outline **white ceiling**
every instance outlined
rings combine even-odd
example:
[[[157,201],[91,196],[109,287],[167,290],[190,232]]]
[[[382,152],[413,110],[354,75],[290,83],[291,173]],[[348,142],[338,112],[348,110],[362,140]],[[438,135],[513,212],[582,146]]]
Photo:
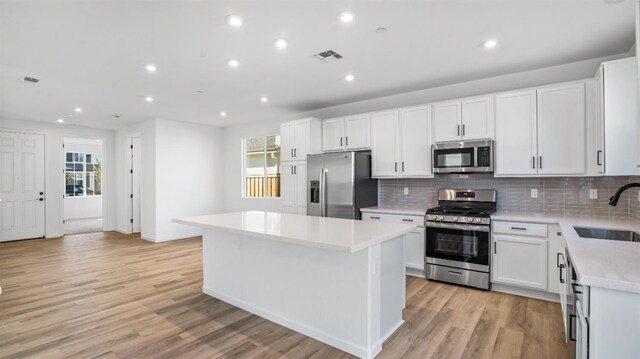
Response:
[[[63,116],[65,123],[106,128],[117,128],[151,118],[163,118],[224,126],[278,117],[353,101],[627,52],[634,42],[634,3],[630,0],[611,6],[602,0],[562,1],[391,1],[382,2],[348,1],[10,1],[0,0],[0,117],[52,122]],[[313,54],[331,49],[345,57],[336,63],[322,64],[311,58]],[[225,22],[225,16],[231,13],[241,15],[245,21],[241,28],[233,28]],[[342,24],[336,14],[345,9],[351,10],[357,18],[350,24]],[[279,36],[289,40],[289,47],[279,51],[272,44]],[[497,39],[499,46],[489,51],[481,47],[486,39]],[[25,75],[41,79],[37,85],[27,85],[21,80]],[[241,65],[234,70],[225,64],[228,58],[237,58]],[[147,63],[156,64],[158,71],[150,75],[144,68]],[[357,79],[349,84],[343,79],[346,73],[353,73]],[[389,28],[385,35],[374,32],[377,27]],[[154,96],[154,103],[145,103],[144,96]],[[269,96],[270,102],[262,105],[260,96]],[[73,112],[75,106],[83,108],[81,115]],[[218,115],[223,109],[229,114],[224,119]]]

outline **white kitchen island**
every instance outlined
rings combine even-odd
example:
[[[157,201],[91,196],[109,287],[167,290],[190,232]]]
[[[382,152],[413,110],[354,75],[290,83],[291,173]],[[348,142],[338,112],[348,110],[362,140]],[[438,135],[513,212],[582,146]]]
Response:
[[[337,219],[255,211],[242,212],[174,219],[175,223],[203,228],[203,292],[238,307],[313,338],[362,358],[373,358],[381,351],[383,342],[403,323],[402,312],[405,302],[404,236],[416,227],[408,224]]]

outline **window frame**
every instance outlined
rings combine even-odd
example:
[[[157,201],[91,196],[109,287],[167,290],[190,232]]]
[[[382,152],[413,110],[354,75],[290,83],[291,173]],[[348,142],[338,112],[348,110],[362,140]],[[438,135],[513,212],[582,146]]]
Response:
[[[263,170],[264,168],[262,179],[264,187],[266,190],[268,178],[267,153],[268,155],[267,146],[268,146],[267,139],[269,137],[275,136],[281,139],[280,133],[269,133],[271,134],[248,136],[241,138],[241,178],[242,182],[241,189],[241,198],[244,199],[255,200],[253,199],[262,200],[280,200],[281,196],[281,189],[278,196],[269,196],[265,195],[258,197],[253,197],[247,196],[247,187],[246,183],[247,179],[247,158],[246,145],[248,139],[257,138],[264,138],[263,157]],[[278,174],[280,175],[281,164],[279,160],[278,167]],[[280,154],[282,153],[280,146]],[[281,187],[281,180],[280,185]]]

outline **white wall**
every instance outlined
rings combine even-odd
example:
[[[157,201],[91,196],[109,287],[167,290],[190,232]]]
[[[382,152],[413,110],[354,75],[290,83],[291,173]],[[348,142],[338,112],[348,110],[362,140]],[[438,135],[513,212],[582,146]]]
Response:
[[[44,134],[45,138],[45,191],[46,201],[45,205],[46,211],[45,232],[47,237],[55,237],[63,235],[64,231],[63,221],[64,217],[63,205],[64,187],[64,177],[63,173],[64,163],[62,146],[64,137],[75,137],[101,139],[104,145],[103,188],[103,206],[102,211],[104,215],[103,225],[105,230],[113,230],[115,226],[115,189],[114,144],[115,133],[111,130],[96,129],[84,127],[8,119],[0,119],[0,129],[23,131],[23,132]]]
[[[66,197],[64,200],[64,219],[72,219],[95,218],[102,217],[102,195],[96,195],[98,196],[76,197]],[[64,152],[76,152],[89,153],[97,155],[102,155],[102,143],[98,143],[95,139],[86,139],[64,138]]]
[[[280,211],[280,204],[278,199],[256,199],[242,198],[241,138],[279,133],[279,123],[294,120],[311,116],[323,119],[360,113],[414,105],[451,99],[485,94],[582,79],[592,78],[601,62],[630,56],[627,54],[620,54],[612,56],[506,75],[395,95],[345,104],[298,114],[277,119],[258,119],[253,123],[224,127],[225,176],[224,181],[224,208],[225,212],[248,210]]]
[[[118,164],[117,183],[118,230],[125,233],[130,233],[130,201],[126,183],[129,179],[127,136],[139,133],[142,141],[141,164],[141,238],[156,242],[200,235],[200,231],[187,226],[171,223],[172,218],[222,212],[223,205],[223,160],[222,129],[212,126],[159,119],[155,119],[117,131],[116,139]]]

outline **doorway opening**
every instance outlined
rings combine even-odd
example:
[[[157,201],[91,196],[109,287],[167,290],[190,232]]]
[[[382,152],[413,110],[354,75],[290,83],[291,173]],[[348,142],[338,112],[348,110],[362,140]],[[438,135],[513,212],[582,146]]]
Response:
[[[65,137],[63,144],[64,178],[64,235],[83,233],[99,232],[103,231],[103,197],[104,169],[103,143],[102,139],[79,138]]]

